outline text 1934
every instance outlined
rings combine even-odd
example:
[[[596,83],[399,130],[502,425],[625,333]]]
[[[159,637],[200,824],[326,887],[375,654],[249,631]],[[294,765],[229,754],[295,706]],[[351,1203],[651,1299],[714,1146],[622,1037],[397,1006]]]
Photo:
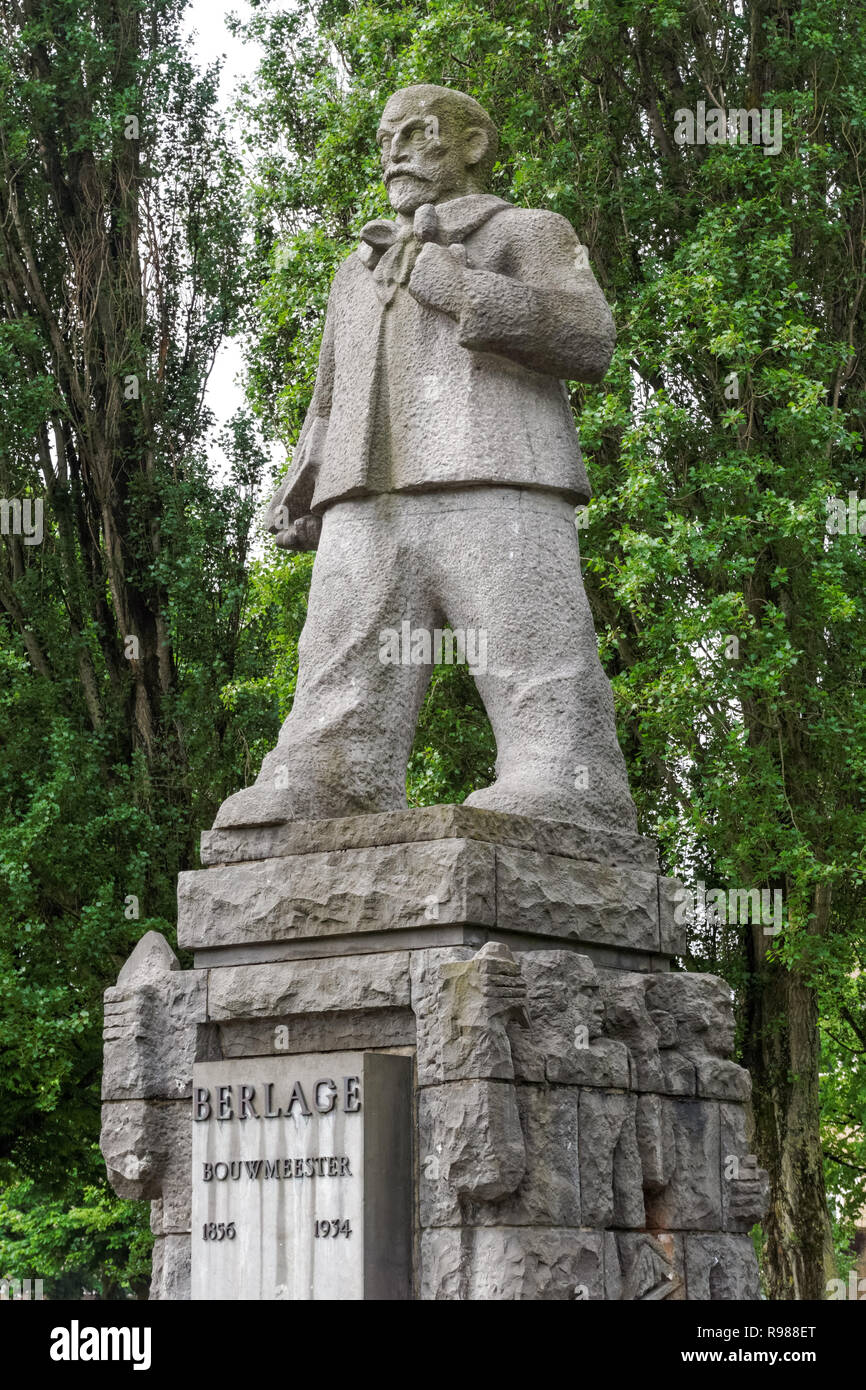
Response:
[[[320,1238],[344,1236],[348,1237],[352,1234],[349,1219],[344,1220],[316,1220],[315,1225],[315,1237]]]

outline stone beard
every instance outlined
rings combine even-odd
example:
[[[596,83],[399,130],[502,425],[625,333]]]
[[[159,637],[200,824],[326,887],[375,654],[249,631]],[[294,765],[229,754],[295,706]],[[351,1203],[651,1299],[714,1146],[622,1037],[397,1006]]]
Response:
[[[315,388],[290,472],[271,503],[268,525],[280,546],[317,549],[293,708],[254,786],[227,799],[216,820],[218,829],[404,809],[406,768],[432,663],[381,661],[382,632],[461,630],[486,654],[472,669],[497,741],[496,782],[468,798],[469,805],[580,824],[634,830],[637,821],[616,736],[612,694],[598,657],[594,627],[582,583],[574,507],[591,496],[564,380],[601,381],[616,343],[612,317],[572,226],[556,213],[518,208],[484,191],[498,146],[494,124],[475,100],[444,88],[418,85],[396,93],[385,106],[378,133],[384,180],[396,218],[371,222],[333,280]]]

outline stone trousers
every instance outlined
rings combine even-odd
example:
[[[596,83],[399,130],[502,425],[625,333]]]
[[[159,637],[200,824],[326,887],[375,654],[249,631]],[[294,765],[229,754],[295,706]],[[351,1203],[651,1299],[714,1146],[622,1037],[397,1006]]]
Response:
[[[276,808],[257,817],[310,819],[404,808],[406,771],[420,708],[432,673],[431,664],[412,661],[406,635],[431,634],[448,626],[465,633],[468,654],[487,658],[472,669],[497,742],[496,784],[473,794],[468,803],[514,813],[634,830],[637,821],[616,736],[612,692],[599,660],[593,622],[582,583],[573,506],[557,494],[511,487],[477,487],[415,494],[386,494],[338,503],[326,511],[311,584],[307,620],[299,643],[299,673],[293,708],[256,781],[257,805]],[[383,658],[399,633],[402,645],[396,662]]]

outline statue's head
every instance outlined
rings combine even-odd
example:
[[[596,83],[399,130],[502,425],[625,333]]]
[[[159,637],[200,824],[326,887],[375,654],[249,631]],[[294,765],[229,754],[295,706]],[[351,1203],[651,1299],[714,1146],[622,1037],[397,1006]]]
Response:
[[[698,1056],[706,1053],[721,1058],[730,1058],[735,1042],[735,1025],[732,990],[724,980],[714,976],[695,973],[651,975],[648,980],[647,990],[651,1008],[664,1010],[677,1017],[678,1049],[688,1056]]]
[[[385,105],[377,134],[385,183],[393,209],[409,217],[423,204],[444,202],[469,193],[482,192],[486,187],[498,148],[498,133],[488,114],[473,98],[447,88],[431,85],[416,85],[397,91]]]

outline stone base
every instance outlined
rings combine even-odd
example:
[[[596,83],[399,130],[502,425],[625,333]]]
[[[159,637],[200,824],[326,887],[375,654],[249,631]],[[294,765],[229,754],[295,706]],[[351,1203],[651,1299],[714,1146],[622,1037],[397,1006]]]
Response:
[[[670,958],[684,948],[683,923],[677,920],[676,882],[658,875],[655,844],[638,835],[605,833],[467,807],[443,806],[410,811],[204,833],[201,858],[209,867],[180,875],[178,943],[196,952],[196,965],[221,965],[463,945],[477,949],[487,941],[501,941],[523,949],[543,948],[555,941],[584,952],[602,964],[639,970],[666,969]]]
[[[652,843],[634,836],[606,836],[469,808],[442,808],[209,834],[202,838],[207,868],[181,876],[179,940],[196,951],[194,970],[185,973],[155,933],[143,939],[106,1001],[104,1153],[117,1190],[152,1199],[161,1250],[155,1261],[153,1298],[188,1298],[191,1082],[194,1061],[340,1051],[398,1052],[414,1056],[414,1183],[417,1197],[415,1299],[697,1299],[758,1297],[757,1268],[747,1232],[764,1210],[767,1180],[746,1152],[745,1113],[749,1076],[727,1058],[733,1041],[730,989],[714,977],[669,972],[685,930],[676,910],[676,882],[656,874]]]

